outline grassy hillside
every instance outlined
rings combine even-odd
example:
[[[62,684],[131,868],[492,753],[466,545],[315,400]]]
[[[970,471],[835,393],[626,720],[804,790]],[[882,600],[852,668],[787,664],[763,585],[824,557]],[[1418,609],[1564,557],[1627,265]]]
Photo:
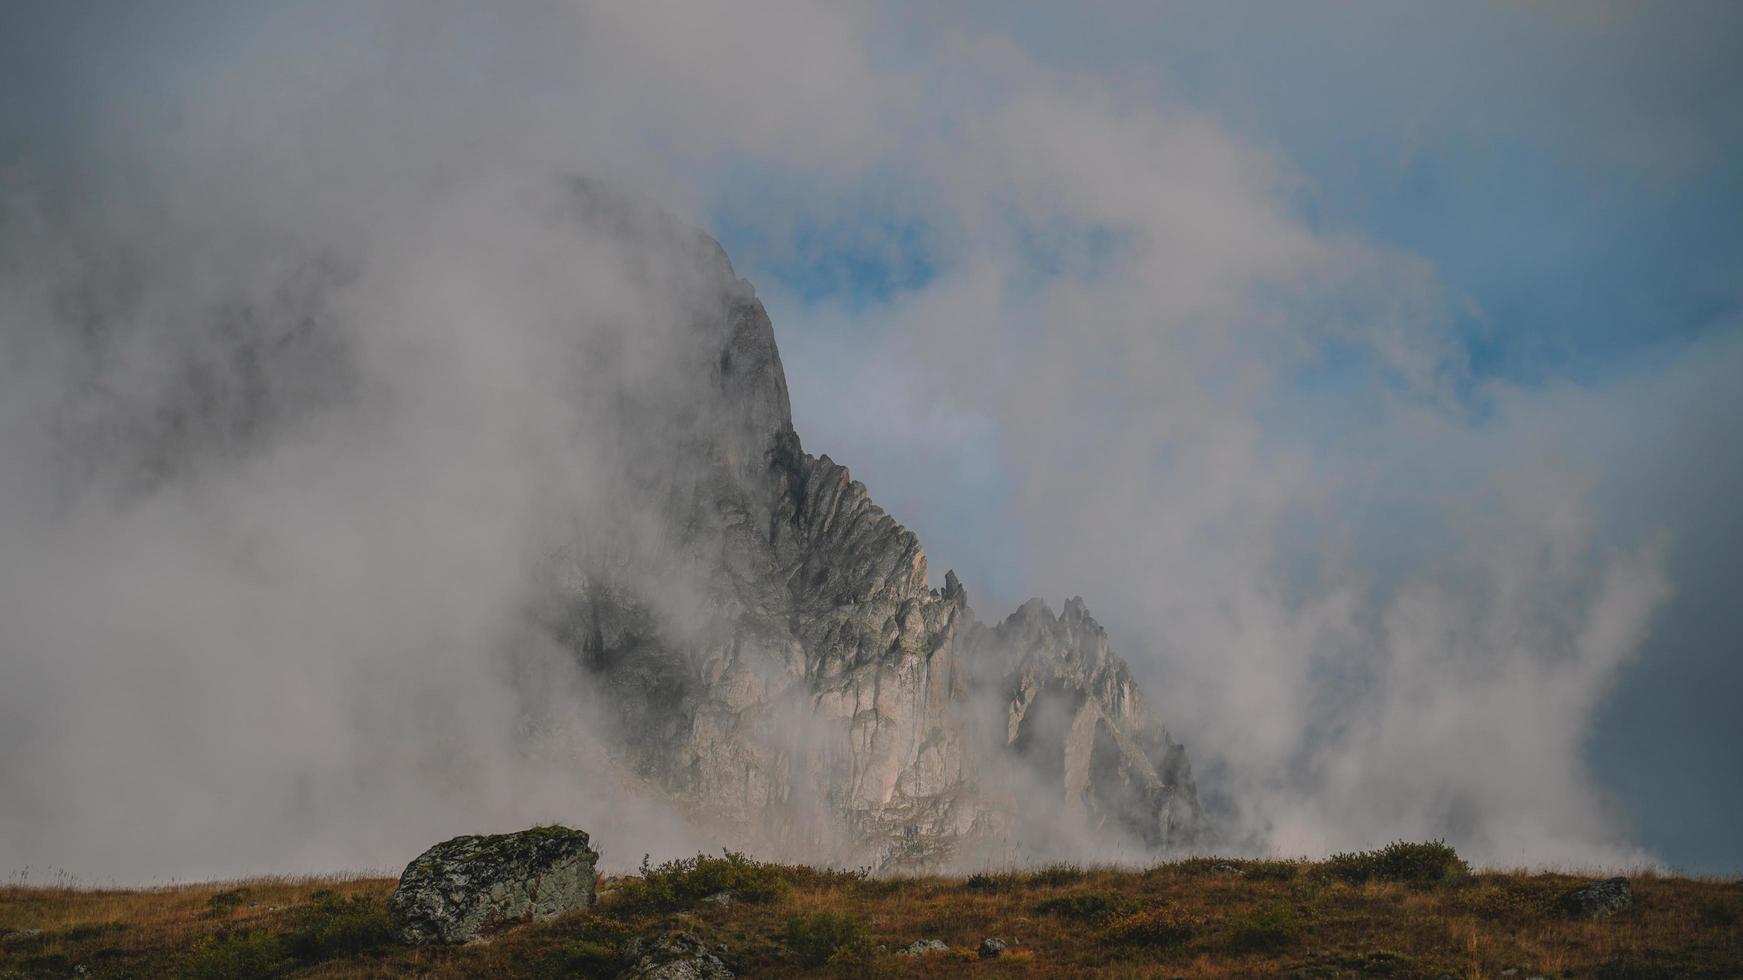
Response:
[[[631,939],[677,928],[704,938],[740,976],[1174,977],[1178,976],[1743,977],[1743,882],[1634,875],[1634,908],[1597,921],[1570,919],[1557,901],[1583,879],[1544,873],[1470,873],[1447,851],[1416,845],[1317,863],[1191,859],[1142,870],[1060,867],[966,877],[867,878],[857,874],[761,864],[733,857],[692,859],[601,882],[600,904],[553,921],[507,929],[490,941],[455,948],[415,949],[398,946],[384,902],[396,883],[388,878],[279,879],[141,890],[0,888],[0,977],[373,977],[411,974],[440,977],[613,977]],[[894,952],[917,939],[939,939],[949,948],[913,958]],[[1004,956],[981,960],[975,950],[989,936],[1012,943]],[[702,900],[721,891],[736,896],[730,903]]]

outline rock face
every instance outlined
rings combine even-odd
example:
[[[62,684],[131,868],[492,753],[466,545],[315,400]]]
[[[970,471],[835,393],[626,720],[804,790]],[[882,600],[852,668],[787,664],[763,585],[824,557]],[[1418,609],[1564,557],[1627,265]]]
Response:
[[[1622,876],[1609,879],[1591,882],[1564,895],[1561,900],[1562,909],[1569,917],[1591,919],[1602,918],[1630,908],[1633,904],[1631,887],[1627,879]]]
[[[608,223],[628,251],[649,254],[644,285],[673,315],[655,334],[669,340],[659,390],[625,384],[597,402],[626,434],[612,467],[626,474],[623,497],[637,502],[636,516],[616,522],[636,531],[602,547],[597,540],[553,561],[550,622],[622,717],[621,757],[646,783],[717,825],[741,829],[740,842],[788,857],[891,868],[1144,852],[1190,844],[1204,831],[1187,756],[1154,714],[1080,598],[1057,615],[1035,599],[993,628],[979,623],[954,572],[932,589],[921,542],[876,504],[842,464],[802,450],[771,323],[751,285],[736,277],[722,249],[701,232],[621,201],[594,184],[577,186],[583,220]]]
[[[548,919],[567,911],[591,905],[595,900],[595,867],[598,857],[585,832],[547,826],[513,834],[457,837],[434,846],[407,865],[388,907],[402,923],[402,939],[409,944],[462,943],[516,922]]]

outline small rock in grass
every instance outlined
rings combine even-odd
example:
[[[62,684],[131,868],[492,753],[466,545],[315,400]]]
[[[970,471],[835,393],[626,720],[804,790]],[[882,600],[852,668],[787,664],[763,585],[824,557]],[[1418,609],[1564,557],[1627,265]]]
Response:
[[[1009,948],[1005,940],[997,938],[985,938],[980,945],[978,952],[981,959],[994,959],[1002,955]]]
[[[680,931],[651,938],[636,938],[626,948],[626,956],[632,965],[622,976],[622,980],[733,980],[735,975],[709,948],[706,942],[692,933]]]
[[[1625,877],[1616,877],[1607,880],[1591,882],[1564,895],[1560,904],[1565,913],[1572,917],[1591,919],[1602,918],[1630,908],[1632,904],[1631,886]]]
[[[934,939],[919,939],[906,946],[901,947],[896,950],[897,955],[912,956],[921,956],[935,952],[943,952],[948,950],[948,944],[942,941]]]

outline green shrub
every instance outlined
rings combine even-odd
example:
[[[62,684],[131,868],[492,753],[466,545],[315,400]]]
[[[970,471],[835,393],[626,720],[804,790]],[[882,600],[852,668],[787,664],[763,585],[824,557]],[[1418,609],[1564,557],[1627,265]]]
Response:
[[[1055,887],[1075,883],[1083,879],[1087,873],[1084,868],[1063,864],[1052,864],[1030,872],[1026,883],[1032,887]]]
[[[1339,976],[1353,974],[1363,976],[1390,977],[1415,977],[1426,973],[1411,957],[1394,951],[1381,949],[1362,952],[1334,952],[1318,959],[1315,964],[1324,970],[1311,975]]]
[[[591,940],[575,940],[546,953],[537,974],[550,977],[602,977],[615,976],[622,966],[622,958],[616,946]]]
[[[395,924],[385,905],[365,896],[342,897],[325,889],[312,896],[308,904],[295,911],[291,929],[283,940],[284,951],[299,961],[312,962],[357,955],[381,948],[395,940]]]
[[[76,964],[65,955],[60,953],[27,957],[20,964],[22,971],[16,974],[22,980],[40,980],[45,977],[55,977],[72,975]]]
[[[879,958],[879,951],[869,937],[861,936],[837,947],[829,956],[825,964],[829,970],[839,976],[853,978],[873,978],[882,976],[886,973]]]
[[[1701,904],[1698,911],[1698,921],[1706,928],[1719,929],[1736,927],[1743,918],[1743,908],[1736,903],[1728,904],[1722,901],[1709,899]]]
[[[1230,950],[1237,953],[1278,951],[1293,945],[1299,938],[1301,930],[1293,910],[1286,905],[1272,904],[1229,922],[1225,943]]]
[[[1458,856],[1453,848],[1441,840],[1417,843],[1398,841],[1376,851],[1334,854],[1325,862],[1324,871],[1335,879],[1353,883],[1360,883],[1373,880],[1420,883],[1434,883],[1454,880],[1469,873],[1469,865]]]
[[[1243,876],[1250,880],[1288,881],[1295,879],[1303,863],[1295,860],[1252,860],[1244,863],[1242,867]]]
[[[1011,890],[1022,886],[1027,881],[1024,877],[1012,872],[981,872],[970,875],[965,881],[963,887],[970,891],[991,893]]]
[[[787,939],[789,944],[799,955],[806,966],[815,967],[829,963],[839,953],[845,953],[843,959],[861,958],[870,944],[863,923],[851,914],[831,911],[822,911],[809,914],[792,916],[787,922]]]
[[[1104,935],[1107,941],[1117,944],[1167,948],[1184,945],[1198,935],[1208,923],[1204,916],[1170,905],[1165,905],[1118,917],[1110,923]]]
[[[788,867],[754,861],[739,853],[724,850],[721,857],[698,855],[694,858],[672,860],[652,867],[644,857],[639,878],[627,880],[618,888],[619,902],[627,910],[660,913],[676,911],[693,905],[707,896],[729,891],[736,901],[765,902],[785,895],[791,888],[795,877],[809,884],[836,878],[858,880],[863,874],[851,872],[819,872],[806,868]]]
[[[867,877],[853,883],[856,892],[865,897],[877,899],[914,889],[916,885],[916,879],[911,877],[891,877],[871,878]]]
[[[1506,884],[1483,883],[1467,888],[1461,888],[1452,895],[1449,903],[1452,908],[1489,920],[1518,922],[1540,917],[1552,909],[1542,897]]]
[[[252,895],[249,888],[237,888],[216,893],[208,898],[206,916],[210,918],[219,918],[229,914],[241,906]]]
[[[622,971],[624,947],[637,932],[637,927],[610,917],[589,913],[562,917],[545,927],[545,932],[560,944],[550,949],[528,948],[524,964],[518,962],[509,975],[528,975],[533,977],[569,980],[578,977],[615,977]]]
[[[1197,856],[1160,864],[1146,870],[1146,877],[1177,878],[1220,876],[1226,873],[1225,869],[1237,863],[1229,859],[1215,856]]]
[[[1687,969],[1679,964],[1654,962],[1629,955],[1624,955],[1600,966],[1595,975],[1600,980],[1679,980],[1690,975]]]
[[[84,923],[73,926],[58,934],[56,937],[66,942],[84,942],[125,931],[130,927],[126,923],[112,922],[99,922],[97,923]]]
[[[262,930],[252,930],[207,939],[196,947],[183,963],[177,975],[185,980],[253,980],[274,975],[286,958],[279,936]]]
[[[1048,899],[1038,904],[1035,909],[1036,913],[1051,915],[1074,920],[1103,924],[1119,916],[1131,914],[1137,910],[1137,902],[1127,897],[1110,891],[1081,891]]]

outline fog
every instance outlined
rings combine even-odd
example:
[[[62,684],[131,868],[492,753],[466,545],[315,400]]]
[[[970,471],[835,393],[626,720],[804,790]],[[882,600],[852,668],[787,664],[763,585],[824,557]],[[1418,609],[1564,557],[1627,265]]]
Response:
[[[1667,554],[1690,528],[1622,476],[1688,414],[1737,420],[1735,328],[1594,379],[1527,385],[1478,376],[1452,325],[1467,304],[1422,258],[1304,214],[1302,178],[1276,149],[1144,81],[1067,71],[959,18],[929,18],[923,47],[882,8],[783,2],[749,8],[549,3],[476,10],[455,4],[317,4],[261,15],[200,3],[5,14],[14,93],[0,122],[0,867],[124,882],[397,866],[443,835],[557,820],[595,832],[611,866],[718,845],[615,772],[583,674],[530,616],[553,554],[614,552],[683,593],[683,569],[622,485],[621,387],[681,410],[693,393],[661,385],[687,350],[681,261],[638,267],[630,245],[573,220],[572,174],[610,179],[705,227],[754,224],[767,268],[831,245],[897,258],[920,236],[928,270],[874,303],[814,301],[764,281],[807,448],[854,464],[879,501],[964,575],[983,617],[1029,595],[1084,595],[1193,759],[1224,850],[1295,855],[1443,835],[1481,863],[1609,865],[1652,862],[1585,762],[1593,720],[1677,589]],[[1679,454],[1666,482],[1694,479],[1699,467]]]

